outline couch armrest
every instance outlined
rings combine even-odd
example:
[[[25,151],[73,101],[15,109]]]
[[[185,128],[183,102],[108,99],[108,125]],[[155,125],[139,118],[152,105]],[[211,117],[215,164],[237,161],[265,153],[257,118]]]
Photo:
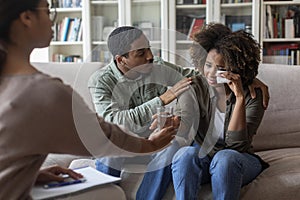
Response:
[[[48,154],[48,155],[41,168],[56,165],[58,165],[62,167],[68,167],[73,160],[78,159],[83,157],[81,156],[77,156],[66,154]]]

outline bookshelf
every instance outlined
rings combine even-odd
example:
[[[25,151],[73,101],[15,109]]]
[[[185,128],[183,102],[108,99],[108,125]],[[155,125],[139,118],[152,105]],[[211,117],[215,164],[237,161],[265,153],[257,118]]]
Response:
[[[260,0],[216,0],[214,7],[217,8],[214,15],[215,17],[214,21],[220,22],[226,25],[234,31],[242,29],[252,34],[257,41],[259,41],[259,36],[260,12],[259,14],[260,8]]]
[[[161,56],[165,59],[168,59],[168,54],[161,49],[166,49],[168,40],[167,35],[163,30],[167,30],[168,26],[167,22],[168,12],[168,7],[167,9],[168,2],[164,0],[126,0],[104,1],[95,0],[90,3],[91,9],[91,17],[90,22],[92,39],[95,35],[99,35],[99,32],[95,32],[93,28],[94,27],[93,20],[94,16],[102,16],[102,36],[96,40],[92,40],[92,48],[91,61],[103,62],[106,63],[110,62],[111,56],[107,49],[106,40],[107,35],[117,26],[128,25],[132,25],[141,28],[148,37],[150,41],[151,48],[154,55]]]
[[[263,48],[262,57],[264,63],[277,63],[295,65],[300,65],[300,32],[299,28],[300,22],[300,1],[262,1],[261,14],[262,19],[261,28],[261,44]],[[299,10],[297,14],[294,10]]]
[[[50,56],[50,60],[54,62],[82,62],[83,56],[83,38],[82,33],[83,35],[82,28],[83,28],[81,23],[82,21],[82,7],[74,8],[56,8],[57,18],[53,29],[55,30],[53,39],[50,44],[49,52]],[[73,39],[72,40],[72,35],[75,35]]]
[[[253,34],[255,39],[259,41],[260,31],[259,33],[260,15],[260,0],[220,0],[192,1],[182,0],[178,5],[178,0],[169,0],[170,11],[170,29],[175,31],[170,34],[170,47],[171,61],[187,67],[191,66],[188,50],[193,42],[189,39],[190,37],[189,33],[192,23],[195,18],[204,18],[204,23],[216,22],[225,24],[232,29],[235,30],[243,29]],[[186,27],[182,21],[188,21]]]
[[[252,33],[257,41],[258,40],[263,48],[262,54],[261,54],[263,62],[270,63],[292,63],[288,60],[291,55],[300,55],[297,50],[300,43],[300,38],[296,33],[294,37],[286,37],[279,33],[278,26],[276,36],[267,36],[267,18],[266,14],[268,7],[272,16],[284,16],[289,6],[293,6],[300,7],[300,0],[288,1],[240,0],[78,0],[74,2],[81,2],[80,7],[60,7],[56,9],[58,14],[57,24],[66,17],[71,18],[81,18],[82,32],[82,38],[74,41],[66,40],[67,41],[53,40],[48,48],[40,49],[35,50],[32,55],[32,61],[41,62],[53,61],[53,54],[73,55],[77,61],[98,62],[102,62],[106,63],[111,60],[111,56],[107,49],[106,38],[112,29],[118,26],[127,25],[134,25],[144,30],[145,34],[149,37],[152,50],[154,54],[159,56],[168,61],[187,67],[192,67],[188,51],[192,43],[190,36],[191,24],[194,22],[196,30],[201,23],[220,22],[228,26],[233,29],[244,29]],[[285,51],[286,55],[279,55],[269,52],[273,49],[279,50],[280,46],[284,47],[288,46]],[[69,2],[69,0],[51,0],[56,1]],[[291,64],[298,64],[297,59]]]
[[[30,60],[34,62],[82,62],[86,58],[89,51],[89,43],[87,35],[88,31],[85,23],[87,14],[87,10],[85,9],[87,1],[83,0],[70,1],[68,0],[48,0],[51,7],[51,12],[57,11],[57,16],[53,27],[54,33],[53,38],[49,46],[49,47],[41,49],[35,49],[31,55]]]
[[[196,29],[200,29],[202,24],[212,21],[213,12],[212,1],[205,0],[207,1],[200,0],[196,1],[178,0],[169,0],[169,8],[170,12],[169,17],[169,60],[174,63],[178,64],[185,67],[192,67],[191,60],[189,54],[189,49],[192,43],[191,37],[193,32],[192,28]],[[195,25],[196,23],[196,27],[191,25]]]
[[[112,58],[108,50],[106,43],[107,37],[110,32],[116,27],[125,24],[125,21],[120,9],[123,5],[123,1],[117,0],[103,1],[95,0],[90,1],[90,5],[89,26],[90,33],[91,39],[91,51],[89,55],[88,60],[94,62],[98,62],[109,63]]]

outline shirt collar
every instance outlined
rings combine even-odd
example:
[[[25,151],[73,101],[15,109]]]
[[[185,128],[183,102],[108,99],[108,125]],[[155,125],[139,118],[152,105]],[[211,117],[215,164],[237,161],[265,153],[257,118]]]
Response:
[[[121,82],[130,81],[128,82],[135,81],[142,79],[144,76],[141,75],[135,79],[130,79],[123,75],[121,71],[118,68],[114,61],[113,60],[110,64],[111,68],[117,79]]]

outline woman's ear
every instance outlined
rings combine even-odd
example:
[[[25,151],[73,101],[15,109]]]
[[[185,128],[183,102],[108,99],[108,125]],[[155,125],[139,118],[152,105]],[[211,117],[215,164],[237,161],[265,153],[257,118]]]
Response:
[[[32,24],[33,15],[34,15],[33,11],[28,10],[23,12],[19,15],[19,18],[22,24],[23,24],[27,27],[30,27]]]

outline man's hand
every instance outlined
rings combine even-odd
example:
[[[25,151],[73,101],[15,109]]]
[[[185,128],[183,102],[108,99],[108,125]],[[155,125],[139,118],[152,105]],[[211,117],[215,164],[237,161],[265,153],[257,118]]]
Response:
[[[160,96],[160,98],[164,105],[166,105],[173,101],[175,99],[181,94],[188,89],[189,89],[189,86],[192,82],[192,78],[184,78],[173,86],[172,88],[168,89],[165,93]]]
[[[269,93],[268,86],[266,85],[258,79],[256,78],[254,79],[252,84],[248,86],[252,98],[256,98],[256,95],[255,88],[260,88],[262,92],[263,98],[263,106],[265,110],[267,109],[269,102],[270,97]]]
[[[69,175],[69,177],[70,177],[77,180],[78,179],[83,178],[83,176],[81,174],[77,173],[71,169],[58,166],[53,166],[45,168],[41,170],[40,170],[37,178],[36,183],[44,183],[52,181],[56,181],[60,182],[64,180],[65,179],[61,176],[59,175],[64,174]]]

